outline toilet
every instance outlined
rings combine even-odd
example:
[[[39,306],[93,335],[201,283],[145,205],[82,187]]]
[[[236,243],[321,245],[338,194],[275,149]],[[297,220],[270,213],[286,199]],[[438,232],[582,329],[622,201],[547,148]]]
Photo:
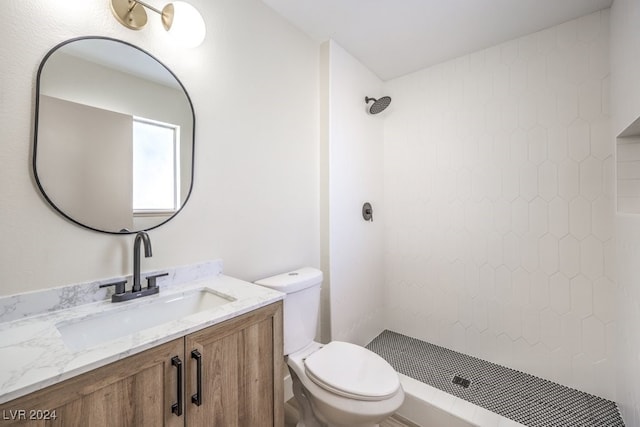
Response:
[[[395,412],[401,405],[404,399],[404,393],[397,373],[386,361],[376,354],[360,346],[345,342],[333,341],[327,344],[314,342],[319,312],[322,271],[307,267],[290,272],[259,280],[256,284],[286,293],[284,304],[284,355],[293,381],[293,392],[300,409],[300,420],[296,427],[373,427]]]

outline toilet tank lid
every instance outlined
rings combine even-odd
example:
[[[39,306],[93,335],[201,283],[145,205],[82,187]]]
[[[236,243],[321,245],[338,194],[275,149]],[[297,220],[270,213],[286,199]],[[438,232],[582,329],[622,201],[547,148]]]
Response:
[[[255,281],[256,284],[286,293],[292,293],[314,286],[322,284],[323,272],[317,269],[309,267],[305,267],[293,271],[273,276]]]

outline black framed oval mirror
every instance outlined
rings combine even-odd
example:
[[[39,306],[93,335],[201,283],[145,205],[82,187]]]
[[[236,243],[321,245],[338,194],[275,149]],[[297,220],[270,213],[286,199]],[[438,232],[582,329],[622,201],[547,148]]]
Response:
[[[49,51],[40,64],[36,85],[33,169],[36,184],[49,204],[67,219],[91,230],[117,234],[153,229],[172,219],[184,206],[192,191],[195,138],[195,115],[192,103],[186,89],[172,71],[147,52],[127,42],[105,37],[80,37],[63,42]]]

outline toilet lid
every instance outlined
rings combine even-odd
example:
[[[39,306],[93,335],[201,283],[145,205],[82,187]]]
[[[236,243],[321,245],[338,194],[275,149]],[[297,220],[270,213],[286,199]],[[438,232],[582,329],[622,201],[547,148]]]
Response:
[[[399,377],[393,368],[382,358],[376,354],[362,347],[345,342],[333,341],[311,355],[305,359],[305,372],[312,381],[324,389],[339,395],[360,400],[383,400],[395,394],[400,386]]]

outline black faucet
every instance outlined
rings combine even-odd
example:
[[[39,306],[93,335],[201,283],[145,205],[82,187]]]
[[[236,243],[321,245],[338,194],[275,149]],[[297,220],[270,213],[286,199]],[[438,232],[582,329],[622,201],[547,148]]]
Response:
[[[112,302],[120,302],[138,298],[159,293],[159,289],[156,283],[157,278],[169,275],[166,272],[147,276],[147,287],[142,290],[140,272],[140,247],[141,241],[144,245],[145,257],[152,257],[152,249],[150,239],[146,232],[141,231],[136,234],[134,242],[133,285],[130,292],[125,291],[126,280],[100,285],[101,289],[103,287],[115,286],[115,292],[112,296]]]
[[[133,282],[132,293],[141,292],[140,273],[140,242],[142,241],[144,244],[145,257],[152,257],[152,249],[150,239],[147,233],[143,231],[139,231],[136,235],[134,242],[134,248],[133,253],[134,257],[133,266]]]

